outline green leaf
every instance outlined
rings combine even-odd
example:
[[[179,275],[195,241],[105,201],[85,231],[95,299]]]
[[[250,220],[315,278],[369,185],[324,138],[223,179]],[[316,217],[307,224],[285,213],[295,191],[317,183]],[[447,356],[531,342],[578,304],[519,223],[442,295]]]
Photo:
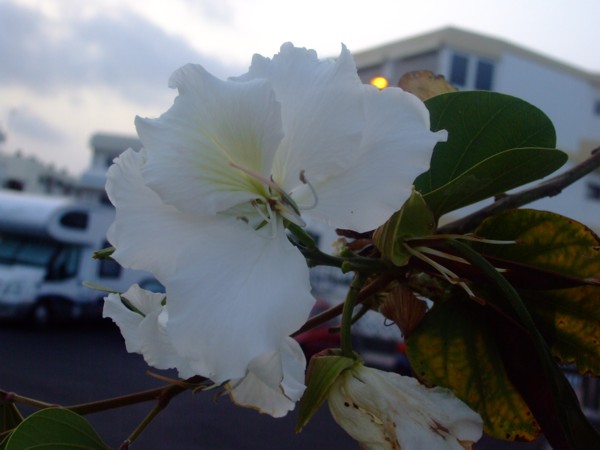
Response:
[[[531,412],[508,378],[494,340],[485,322],[485,312],[482,306],[465,299],[460,294],[446,302],[436,303],[420,325],[407,340],[407,349],[410,362],[417,376],[429,383],[446,387],[480,414],[484,421],[484,431],[490,436],[507,440],[532,440],[539,434],[540,430]]]
[[[427,204],[438,218],[446,213],[502,193],[512,189],[542,178],[560,168],[567,161],[568,156],[560,150],[544,148],[517,148],[503,151],[491,156],[468,169],[441,187],[427,193],[424,197]]]
[[[519,364],[515,364],[505,346],[503,360],[513,383],[515,384],[540,423],[551,445],[557,448],[581,449],[600,448],[600,435],[589,422],[581,410],[578,399],[571,385],[555,362],[546,343],[517,291],[513,287],[487,260],[469,246],[459,241],[448,240],[447,244],[455,250],[468,262],[478,269],[487,280],[490,295],[486,299],[488,303],[502,313],[495,316],[511,325],[515,334],[520,332],[522,338],[513,344],[531,348],[527,355],[535,374],[539,379],[538,383],[545,386],[543,398],[537,391],[532,393],[530,388],[532,375],[531,371],[524,371]],[[505,334],[497,334],[497,340],[503,339]],[[516,349],[517,353],[522,349]]]
[[[429,99],[425,103],[430,112],[432,129],[435,131],[444,129],[448,131],[448,140],[437,144],[433,153],[429,170],[417,178],[415,182],[416,189],[424,195],[443,186],[483,161],[498,153],[511,149],[530,148],[555,148],[556,138],[554,127],[551,121],[541,110],[523,100],[510,96],[492,92],[473,91],[471,92],[458,92],[439,95]]]
[[[341,373],[353,366],[359,360],[342,356],[332,355],[320,356],[316,355],[311,358],[308,368],[306,378],[306,383],[307,387],[300,401],[298,409],[298,416],[296,426],[296,432],[300,432],[303,428],[320,408],[324,402],[328,397],[330,389]]]
[[[386,258],[398,266],[402,266],[406,264],[412,255],[404,248],[404,241],[411,238],[427,236],[434,232],[436,223],[434,216],[420,193],[414,190],[412,194],[399,211],[393,214],[391,218],[374,232],[373,239],[375,245]]]
[[[511,210],[488,219],[475,231],[477,235],[490,239],[516,240],[519,244],[509,245],[478,244],[473,247],[485,255],[517,262],[589,282],[597,282],[600,275],[600,240],[590,229],[579,223],[554,213],[531,210]],[[600,375],[600,286],[582,285],[565,289],[544,290],[518,289],[520,295],[555,356],[565,363],[575,363],[579,371]],[[533,278],[519,284],[533,287],[545,281]]]
[[[13,432],[6,443],[5,450],[21,450],[33,447],[42,450],[63,450],[71,448],[75,449],[98,450],[108,450],[109,448],[101,439],[87,420],[73,412],[62,408],[48,408],[35,412],[24,420]]]

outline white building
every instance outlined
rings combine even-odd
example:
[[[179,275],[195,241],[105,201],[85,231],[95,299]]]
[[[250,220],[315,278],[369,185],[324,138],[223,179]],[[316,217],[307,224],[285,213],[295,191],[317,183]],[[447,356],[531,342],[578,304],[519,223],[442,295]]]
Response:
[[[82,196],[91,200],[107,203],[108,199],[105,192],[106,174],[108,169],[116,157],[129,148],[139,150],[142,146],[141,141],[135,137],[115,134],[103,133],[96,133],[91,137],[90,144],[92,151],[92,157],[90,165],[80,178],[79,187]]]
[[[385,77],[391,85],[396,85],[403,74],[415,70],[428,70],[442,75],[460,90],[492,90],[522,98],[544,111],[554,123],[557,134],[557,148],[569,152],[571,165],[589,156],[591,150],[600,146],[600,74],[593,74],[501,40],[450,27],[415,37],[383,45],[354,55],[361,78],[366,84],[379,75]],[[533,206],[565,214],[600,230],[600,172],[597,171],[567,189],[557,198],[536,202]]]
[[[77,179],[69,175],[65,169],[58,169],[52,164],[46,164],[40,161],[35,156],[26,156],[21,151],[17,151],[13,154],[9,154],[0,152],[0,189],[23,191],[37,194],[52,195],[77,195]]]

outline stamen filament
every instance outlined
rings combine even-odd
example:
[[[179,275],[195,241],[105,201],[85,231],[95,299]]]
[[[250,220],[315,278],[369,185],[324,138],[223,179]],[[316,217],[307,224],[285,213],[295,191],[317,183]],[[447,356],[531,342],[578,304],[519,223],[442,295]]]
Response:
[[[431,266],[435,269],[451,284],[460,286],[469,296],[471,298],[480,301],[478,298],[468,286],[459,276],[449,269],[445,267],[428,257],[422,252],[422,248],[418,250],[412,248],[408,245],[404,244],[404,246],[409,253],[425,262]]]
[[[243,167],[233,162],[228,163],[233,167],[239,170],[253,178],[263,183],[273,191],[279,195],[281,204],[288,206],[293,210],[296,215],[300,216],[300,211],[298,207],[295,202],[288,193],[287,193],[271,178],[267,179],[267,178],[253,171]]]
[[[267,202],[266,206],[269,214],[265,214],[262,210],[261,207],[256,200],[252,200],[251,203],[257,213],[264,221],[268,223],[272,220],[271,211],[269,206]]]
[[[302,208],[303,210],[307,210],[314,209],[318,204],[318,197],[313,185],[306,179],[304,170],[301,170],[299,177],[300,181],[304,184],[307,185],[311,192],[314,200],[312,204],[308,206],[303,206]]]

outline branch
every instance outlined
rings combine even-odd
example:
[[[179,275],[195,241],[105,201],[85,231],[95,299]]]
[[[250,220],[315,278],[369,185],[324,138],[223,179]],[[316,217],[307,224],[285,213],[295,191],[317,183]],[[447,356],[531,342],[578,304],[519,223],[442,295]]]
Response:
[[[571,169],[542,183],[535,187],[513,194],[507,194],[497,199],[494,203],[460,219],[445,225],[437,230],[438,233],[453,233],[462,234],[471,230],[486,218],[503,211],[519,207],[540,199],[546,197],[551,197],[560,194],[562,190],[596,169],[600,167],[600,146],[591,151],[591,156]]]
[[[398,272],[388,271],[377,277],[361,290],[357,299],[356,304],[360,304],[376,293],[381,291],[391,282],[398,277]],[[344,302],[332,307],[325,311],[312,317],[298,330],[292,334],[292,337],[296,336],[304,332],[312,329],[326,322],[342,313]]]

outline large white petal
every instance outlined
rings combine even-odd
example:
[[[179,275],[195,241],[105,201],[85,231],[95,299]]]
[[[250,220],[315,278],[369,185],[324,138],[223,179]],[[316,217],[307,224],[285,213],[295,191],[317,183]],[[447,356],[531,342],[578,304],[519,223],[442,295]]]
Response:
[[[197,216],[182,213],[172,206],[164,204],[157,194],[145,185],[141,175],[141,170],[146,161],[145,150],[138,152],[128,150],[119,156],[108,170],[106,190],[109,198],[116,208],[116,219],[109,229],[107,236],[110,243],[117,248],[112,256],[125,267],[150,271],[159,278],[163,278],[176,269],[175,264],[179,254],[178,249],[188,245],[188,241],[198,234],[201,223]]]
[[[284,377],[281,386],[286,396],[294,401],[299,401],[306,387],[304,383],[305,379],[306,359],[301,347],[299,343],[294,338],[286,337],[281,346],[280,352],[281,356]]]
[[[307,266],[303,256],[291,245],[282,231],[272,238],[264,238],[241,221],[228,218],[220,218],[210,223],[205,223],[194,239],[191,239],[176,264],[178,270],[166,279],[161,279],[167,290],[169,311],[168,332],[179,352],[184,355],[197,374],[205,376],[216,382],[242,378],[250,361],[259,355],[278,349],[283,339],[301,326],[307,318],[314,301],[311,294]]]
[[[295,47],[289,43],[282,45],[280,52],[271,59],[255,55],[248,73],[237,80],[266,79],[270,81],[280,102],[285,136],[277,153],[273,170],[274,179],[288,192],[299,184],[299,175],[302,170],[311,182],[317,182],[347,167],[360,152],[359,144],[364,118],[362,99],[362,87],[351,53],[344,46],[338,60],[320,61],[314,51]]]
[[[279,351],[270,352],[266,354],[260,355],[250,362],[247,375],[243,379],[230,382],[228,388],[232,400],[238,405],[252,408],[275,417],[282,417],[292,410],[304,391],[304,373],[306,361],[299,344],[294,339],[287,337],[284,341]]]
[[[384,223],[404,202],[409,197],[414,179],[427,169],[433,148],[438,141],[446,139],[445,132],[431,133],[430,128],[429,115],[423,103],[411,94],[405,92],[398,88],[390,88],[380,91],[370,86],[365,86],[366,121],[361,141],[362,154],[349,169],[313,185],[317,193],[317,206],[305,212],[335,228],[344,228],[362,232],[374,229]],[[313,194],[305,187],[292,195],[299,205],[310,204],[315,200]]]
[[[175,205],[181,211],[213,214],[230,208],[240,203],[257,198],[257,192],[264,192],[264,184],[230,164],[235,164],[260,175],[266,179],[270,177],[273,158],[282,136],[280,108],[270,84],[263,79],[243,83],[219,80],[208,73],[201,66],[188,64],[175,72],[171,77],[170,86],[178,89],[179,95],[171,108],[158,119],[148,119],[136,118],[137,131],[149,155],[143,173],[146,183],[159,194],[166,203]]]

